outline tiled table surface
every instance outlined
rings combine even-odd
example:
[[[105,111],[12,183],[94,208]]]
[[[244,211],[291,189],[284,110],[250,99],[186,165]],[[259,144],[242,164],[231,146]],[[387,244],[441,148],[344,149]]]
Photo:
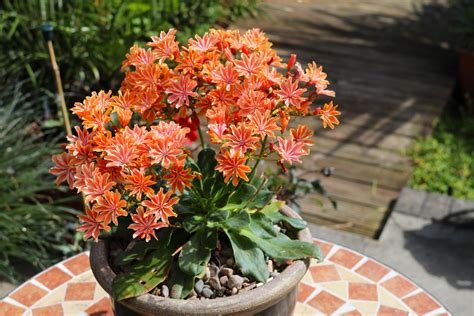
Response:
[[[450,315],[444,307],[425,291],[395,271],[363,255],[337,245],[314,239],[314,242],[319,244],[327,257],[323,263],[312,262],[311,267],[299,286],[298,301],[293,315]],[[81,253],[42,272],[16,289],[0,302],[0,315],[43,315],[47,316],[64,315],[113,315],[111,304],[108,295],[96,282],[90,269],[88,253]]]

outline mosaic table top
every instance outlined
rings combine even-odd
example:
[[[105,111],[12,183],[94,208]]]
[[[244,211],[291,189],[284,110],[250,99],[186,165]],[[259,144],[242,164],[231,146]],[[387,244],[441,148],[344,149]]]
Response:
[[[361,254],[340,246],[314,238],[315,243],[319,244],[327,259],[322,263],[312,262],[310,269],[299,285],[298,300],[294,312],[294,316],[318,315],[450,315],[446,309],[433,297],[401,274],[378,262]],[[35,316],[78,315],[113,315],[111,303],[107,294],[96,282],[90,269],[88,253],[81,253],[42,272],[20,286],[0,302],[0,315],[31,315]]]

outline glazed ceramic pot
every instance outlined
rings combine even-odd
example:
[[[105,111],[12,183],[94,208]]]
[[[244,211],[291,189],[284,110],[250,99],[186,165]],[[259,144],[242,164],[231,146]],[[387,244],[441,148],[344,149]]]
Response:
[[[291,315],[296,303],[297,287],[309,267],[310,259],[293,262],[271,281],[257,288],[233,296],[204,300],[191,300],[166,298],[150,294],[145,294],[135,298],[126,299],[119,302],[115,302],[114,307],[117,315],[158,315],[162,316],[169,315],[177,316],[192,315],[250,315],[283,316]],[[104,290],[112,296],[112,282],[116,275],[110,267],[108,258],[109,244],[106,240],[101,240],[93,244],[90,255],[91,267],[95,277]],[[306,228],[298,233],[298,239],[307,242],[312,242],[310,231]],[[296,218],[301,217],[287,206],[283,206],[280,210],[284,215]]]

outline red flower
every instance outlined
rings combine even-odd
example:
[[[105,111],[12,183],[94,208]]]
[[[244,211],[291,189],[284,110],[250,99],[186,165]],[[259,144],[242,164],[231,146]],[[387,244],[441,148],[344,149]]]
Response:
[[[165,194],[162,187],[157,194],[150,194],[146,196],[151,200],[146,200],[142,202],[142,205],[148,208],[146,216],[153,214],[155,215],[163,221],[168,223],[168,217],[174,217],[177,215],[173,211],[173,205],[178,203],[179,199],[176,197],[171,197],[172,192],[170,190]]]
[[[231,154],[229,151],[224,150],[215,157],[218,163],[215,170],[221,171],[225,177],[224,180],[226,184],[232,176],[232,185],[237,186],[239,178],[243,179],[244,181],[248,182],[249,180],[246,174],[250,172],[251,168],[245,164],[247,159],[238,150]]]
[[[152,237],[156,239],[155,230],[169,226],[163,222],[158,222],[158,218],[154,215],[146,215],[142,206],[137,206],[137,214],[132,214],[131,216],[134,223],[129,225],[128,228],[134,230],[133,238],[137,238],[145,239],[147,243]]]

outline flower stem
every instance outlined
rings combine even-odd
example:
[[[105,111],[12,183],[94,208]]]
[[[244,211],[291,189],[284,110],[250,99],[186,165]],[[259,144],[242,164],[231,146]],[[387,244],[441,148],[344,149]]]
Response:
[[[205,147],[205,143],[203,134],[200,124],[198,127],[198,132],[201,144],[202,149],[206,148]]]
[[[262,159],[264,153],[267,140],[267,136],[266,134],[262,142],[261,143],[261,149],[258,157],[252,169],[249,179],[249,181],[251,181],[255,175],[258,165]]]

